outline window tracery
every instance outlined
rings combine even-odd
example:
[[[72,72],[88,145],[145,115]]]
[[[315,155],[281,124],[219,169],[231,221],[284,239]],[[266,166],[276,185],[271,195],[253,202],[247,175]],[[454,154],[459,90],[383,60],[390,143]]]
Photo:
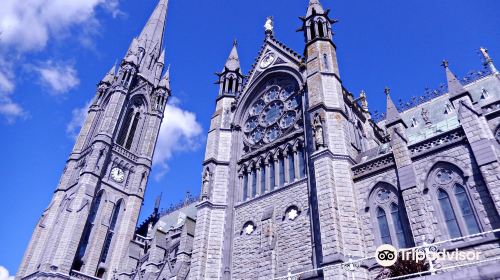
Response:
[[[480,226],[474,210],[472,202],[466,188],[465,180],[461,171],[451,164],[439,163],[431,172],[428,181],[428,185],[432,185],[435,189],[435,197],[438,207],[440,216],[444,223],[445,230],[451,238],[455,238],[480,232]]]
[[[301,119],[300,108],[301,100],[297,83],[291,79],[279,79],[276,84],[266,86],[260,94],[260,97],[251,105],[244,122],[243,128],[245,136],[245,144],[254,148],[271,143],[292,130],[294,125]]]
[[[375,188],[370,197],[370,205],[372,220],[375,224],[374,227],[378,236],[379,240],[382,244],[391,244],[394,246],[401,248],[406,248],[412,246],[412,238],[408,220],[402,199],[393,186],[385,183],[379,183]]]

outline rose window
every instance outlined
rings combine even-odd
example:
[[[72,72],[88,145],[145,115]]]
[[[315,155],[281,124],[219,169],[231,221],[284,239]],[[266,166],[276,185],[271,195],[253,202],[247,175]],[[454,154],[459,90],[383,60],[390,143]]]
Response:
[[[251,105],[246,117],[243,127],[246,142],[251,146],[257,146],[272,142],[284,135],[292,130],[297,121],[301,119],[301,98],[298,92],[298,87],[294,81],[289,80],[285,80],[266,87],[255,102]]]

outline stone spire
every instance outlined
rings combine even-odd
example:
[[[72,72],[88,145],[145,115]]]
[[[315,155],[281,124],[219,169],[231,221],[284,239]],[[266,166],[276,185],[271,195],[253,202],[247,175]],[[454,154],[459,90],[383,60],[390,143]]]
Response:
[[[390,96],[390,88],[386,87],[384,91],[386,95],[387,104],[386,117],[386,127],[392,126],[394,124],[398,122],[402,122],[404,126],[404,123],[401,118],[401,116],[396,107]]]
[[[325,11],[324,10],[319,0],[309,0],[309,4],[307,12],[306,17],[308,17],[314,14],[314,13],[319,14],[324,14]]]
[[[114,80],[116,71],[116,65],[113,65],[113,66],[106,75],[101,82],[104,83],[112,84]]]
[[[142,31],[138,39],[140,46],[144,48],[146,54],[150,54],[153,50],[155,52],[157,58],[160,54],[160,50],[162,49],[164,32],[166,20],[167,8],[168,4],[168,0],[160,0],[148,21]]]
[[[479,49],[484,60],[484,65],[488,67],[493,74],[499,74],[499,72],[496,68],[491,57],[489,56],[488,51],[486,48],[482,47]]]
[[[162,87],[167,89],[170,90],[170,67],[169,65],[159,84],[158,83],[158,87]]]
[[[453,73],[451,71],[449,68],[449,62],[445,59],[441,65],[445,68],[446,74],[447,79],[448,91],[450,98],[457,96],[465,92],[467,92],[466,91],[463,86]]]
[[[225,66],[228,70],[235,71],[240,69],[240,62],[237,50],[237,42],[238,41],[234,40],[232,49],[226,62]]]

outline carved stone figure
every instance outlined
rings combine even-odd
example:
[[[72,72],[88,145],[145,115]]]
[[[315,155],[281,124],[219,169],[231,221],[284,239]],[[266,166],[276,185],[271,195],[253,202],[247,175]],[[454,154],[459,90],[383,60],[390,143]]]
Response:
[[[202,180],[202,198],[208,198],[209,185],[210,181],[210,173],[208,169],[206,169],[203,175]]]
[[[313,128],[314,138],[317,151],[318,150],[323,147],[324,147],[324,143],[323,128],[321,117],[318,113],[314,118],[313,123]]]

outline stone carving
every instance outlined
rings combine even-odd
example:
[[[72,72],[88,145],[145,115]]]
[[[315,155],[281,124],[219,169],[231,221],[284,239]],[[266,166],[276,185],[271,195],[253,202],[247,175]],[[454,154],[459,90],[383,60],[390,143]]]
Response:
[[[317,151],[318,150],[323,147],[324,147],[323,125],[322,122],[321,117],[318,113],[314,118],[313,123],[313,128],[314,138]]]
[[[207,199],[208,197],[209,188],[210,180],[210,173],[208,168],[207,168],[204,173],[202,179],[202,199]]]
[[[268,32],[272,33],[274,28],[273,18],[274,17],[271,16],[267,17],[266,22],[264,26],[266,33]]]
[[[429,113],[427,109],[426,108],[422,108],[421,113],[421,115],[426,125],[430,125],[432,122],[430,121],[428,113]]]
[[[296,219],[297,218],[299,214],[298,215],[298,210],[295,208],[293,208],[289,210],[287,214],[289,220],[293,220],[292,221]]]

